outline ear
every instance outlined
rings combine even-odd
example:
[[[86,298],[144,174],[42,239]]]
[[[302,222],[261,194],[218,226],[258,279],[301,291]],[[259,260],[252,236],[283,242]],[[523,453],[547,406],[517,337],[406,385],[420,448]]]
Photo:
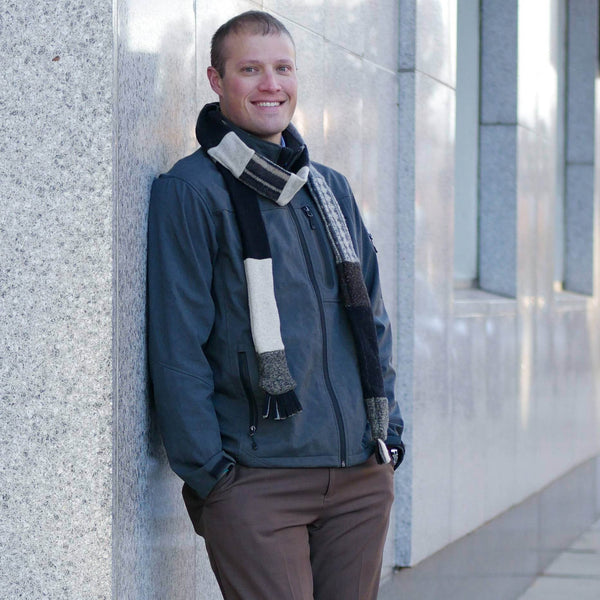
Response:
[[[218,72],[212,65],[207,68],[207,75],[211,88],[220,98],[223,94],[222,90],[221,77]]]

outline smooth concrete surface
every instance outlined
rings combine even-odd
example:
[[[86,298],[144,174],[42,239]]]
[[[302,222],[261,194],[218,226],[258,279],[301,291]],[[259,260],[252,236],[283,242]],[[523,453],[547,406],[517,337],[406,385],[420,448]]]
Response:
[[[597,589],[600,584],[598,524],[588,531],[600,515],[596,505],[598,496],[600,456],[577,467],[544,489],[415,566],[398,570],[381,587],[378,600],[517,600],[533,584],[532,590],[547,590],[551,583],[560,583],[559,590]],[[577,593],[545,596],[541,594],[530,597],[526,594],[522,600],[581,600]],[[587,531],[566,554],[562,554],[583,532]],[[542,574],[543,581],[535,580]]]
[[[447,234],[449,223],[453,221],[452,204],[446,200],[453,197],[453,178],[454,168],[451,129],[447,121],[454,115],[454,95],[451,89],[429,76],[416,72],[416,103],[415,186],[415,289],[414,293],[415,367],[413,374],[413,407],[413,436],[411,448],[413,455],[413,487],[411,560],[418,560],[435,548],[441,547],[450,539],[449,504],[440,505],[440,498],[446,498],[451,485],[452,456],[448,449],[451,445],[452,427],[452,411],[449,375],[449,348],[450,304],[452,280],[451,239]],[[404,470],[397,474],[404,477]]]
[[[98,0],[58,0],[54,3],[9,0],[3,3],[0,18],[0,49],[4,62],[0,75],[0,155],[0,519],[0,598],[55,599],[75,598],[85,600],[111,597],[112,435],[112,313],[112,26],[111,3]]]
[[[565,551],[560,554],[544,571],[542,575],[536,578],[534,582],[518,600],[597,600],[600,596],[600,521],[598,521]]]

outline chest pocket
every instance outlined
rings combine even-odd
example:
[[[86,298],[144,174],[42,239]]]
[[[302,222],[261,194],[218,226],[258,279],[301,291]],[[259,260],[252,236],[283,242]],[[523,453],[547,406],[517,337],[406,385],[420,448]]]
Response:
[[[334,255],[325,226],[314,204],[303,203],[300,207],[294,207],[301,227],[301,233],[306,241],[306,246],[309,256],[307,257],[311,262],[324,299],[330,301],[339,301],[337,274]]]

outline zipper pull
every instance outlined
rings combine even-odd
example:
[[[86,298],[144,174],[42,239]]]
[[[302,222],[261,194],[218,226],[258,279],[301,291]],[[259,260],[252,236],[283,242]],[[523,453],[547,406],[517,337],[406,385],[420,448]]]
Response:
[[[377,249],[374,243],[374,239],[372,235],[373,234],[368,233],[368,235],[372,245],[375,252],[376,253],[378,253]]]
[[[257,429],[255,425],[251,425],[249,429],[249,434],[251,441],[253,450],[257,450],[257,445],[255,440],[254,437]]]
[[[301,208],[307,218],[308,218],[311,230],[315,230],[314,217],[314,216],[309,206],[306,205]]]

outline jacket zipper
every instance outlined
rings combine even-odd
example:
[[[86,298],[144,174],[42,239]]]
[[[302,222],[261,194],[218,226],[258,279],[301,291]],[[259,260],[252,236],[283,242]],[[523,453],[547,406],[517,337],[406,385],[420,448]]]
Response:
[[[255,436],[257,430],[258,414],[256,403],[254,397],[250,384],[249,370],[248,367],[245,352],[238,352],[238,364],[243,388],[248,400],[249,406],[249,436],[251,441],[252,449],[257,451],[257,446]]]
[[[322,297],[318,285],[304,235],[294,208],[291,204],[288,204],[288,209],[291,213],[298,232],[302,248],[307,265],[310,279],[318,302],[323,338],[323,366],[325,382],[331,398],[337,422],[340,439],[340,463],[341,467],[346,467],[346,437],[340,407],[329,376],[329,367],[328,362],[326,326]],[[308,219],[311,229],[316,229],[313,220],[314,216],[309,206],[303,206],[301,209]]]
[[[301,207],[301,209],[307,218],[308,219],[311,230],[315,230],[314,217],[314,216],[309,206],[306,205]]]

